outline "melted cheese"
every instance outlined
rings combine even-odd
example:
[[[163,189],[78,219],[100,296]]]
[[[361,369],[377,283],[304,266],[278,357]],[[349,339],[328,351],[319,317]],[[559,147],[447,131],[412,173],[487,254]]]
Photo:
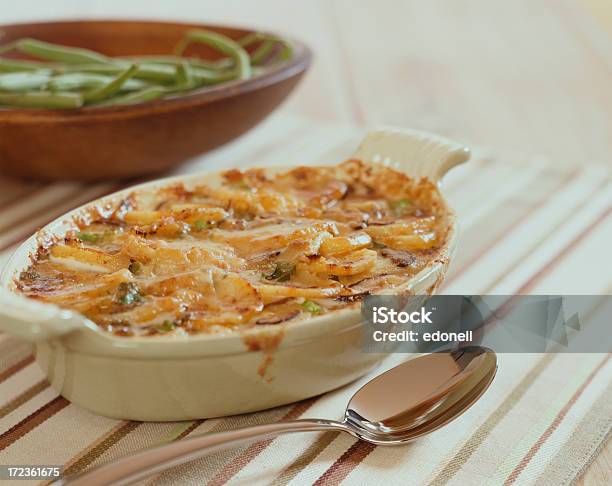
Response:
[[[348,161],[338,166],[322,168],[301,167],[273,176],[260,169],[226,172],[224,183],[217,187],[199,186],[189,189],[179,184],[143,193],[135,192],[112,209],[93,208],[63,240],[39,250],[30,267],[18,278],[18,287],[25,295],[78,310],[107,330],[120,335],[143,335],[230,332],[257,325],[275,325],[346,307],[369,293],[381,292],[400,285],[435,258],[446,241],[446,210],[436,187],[426,180],[415,181],[389,168]]]

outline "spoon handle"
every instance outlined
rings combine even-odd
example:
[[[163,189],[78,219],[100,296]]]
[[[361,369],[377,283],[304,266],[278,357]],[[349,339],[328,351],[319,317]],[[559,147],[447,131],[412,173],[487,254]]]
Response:
[[[341,422],[319,419],[304,419],[299,420],[254,426],[231,431],[209,434],[148,449],[100,466],[72,478],[68,478],[52,483],[56,486],[62,485],[79,486],[100,486],[110,484],[116,486],[129,484],[170,468],[199,458],[203,456],[254,441],[268,439],[282,434],[294,432],[321,431],[331,430],[348,432],[348,427]]]

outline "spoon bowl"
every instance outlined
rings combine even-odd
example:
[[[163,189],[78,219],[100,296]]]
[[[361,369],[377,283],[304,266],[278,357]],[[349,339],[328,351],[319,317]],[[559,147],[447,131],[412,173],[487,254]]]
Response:
[[[374,378],[357,391],[350,401],[345,412],[344,421],[351,430],[351,433],[360,439],[380,445],[393,445],[412,440],[421,435],[420,431],[424,430],[428,433],[444,425],[471,406],[484,392],[492,381],[497,369],[495,354],[486,348],[474,346],[459,349],[451,353],[435,353],[426,355],[398,366]],[[408,386],[406,373],[410,373],[411,379]]]
[[[484,347],[470,346],[452,352],[424,355],[403,363],[373,379],[358,390],[350,400],[342,421],[319,419],[304,419],[245,428],[232,431],[210,434],[149,449],[101,466],[72,478],[61,480],[53,484],[60,485],[69,484],[73,486],[122,485],[129,484],[170,468],[227,448],[258,440],[265,440],[285,433],[313,431],[336,431],[347,432],[361,440],[378,445],[401,445],[436,430],[461,415],[483,394],[492,381],[497,369],[497,360],[494,352]]]

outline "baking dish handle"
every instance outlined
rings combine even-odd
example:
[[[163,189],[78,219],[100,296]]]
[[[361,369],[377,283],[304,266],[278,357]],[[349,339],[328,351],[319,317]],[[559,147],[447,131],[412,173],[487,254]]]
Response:
[[[470,156],[470,150],[464,145],[430,133],[409,129],[379,129],[368,133],[352,157],[370,163],[381,163],[398,169],[414,178],[426,177],[438,183],[450,169],[468,160]]]
[[[82,329],[87,320],[78,313],[63,309],[55,305],[36,301],[16,294],[4,288],[0,288],[0,333],[5,333],[31,341],[43,341],[58,337],[78,329]]]

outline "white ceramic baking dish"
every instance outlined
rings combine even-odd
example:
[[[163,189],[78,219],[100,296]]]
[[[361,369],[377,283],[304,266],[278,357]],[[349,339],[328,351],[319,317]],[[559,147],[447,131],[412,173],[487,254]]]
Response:
[[[115,418],[151,421],[167,421],[214,417],[261,410],[314,396],[341,386],[363,375],[382,359],[381,355],[362,352],[362,320],[359,308],[348,309],[288,325],[264,326],[229,335],[211,335],[151,337],[117,337],[102,331],[78,314],[14,294],[14,279],[27,266],[41,239],[50,235],[62,235],[71,227],[71,219],[89,205],[116,201],[130,191],[156,187],[178,181],[189,185],[200,182],[215,183],[217,175],[207,173],[163,179],[120,191],[77,209],[54,221],[24,242],[6,265],[0,278],[0,330],[32,341],[37,362],[55,389],[67,399],[96,413]],[[367,135],[352,157],[369,162],[391,165],[412,177],[426,177],[438,182],[448,170],[469,159],[469,150],[461,145],[431,134],[409,130],[377,130]],[[457,240],[457,221],[450,209],[448,241],[436,262],[432,262],[405,285],[402,290],[417,294],[433,292],[442,280]],[[268,353],[272,358],[264,377],[257,373],[267,355],[265,350],[251,351],[245,342],[249,335],[263,342],[279,333],[284,333],[277,349]]]

